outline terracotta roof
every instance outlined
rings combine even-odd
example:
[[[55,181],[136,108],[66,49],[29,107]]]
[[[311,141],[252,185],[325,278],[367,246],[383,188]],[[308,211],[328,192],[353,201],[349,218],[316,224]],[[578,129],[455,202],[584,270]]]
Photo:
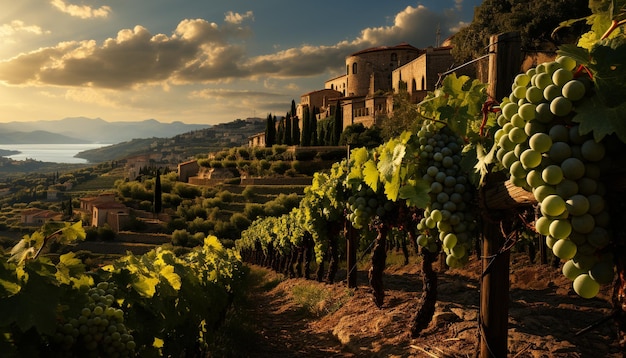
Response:
[[[101,209],[124,209],[128,208],[123,204],[118,202],[103,202],[101,203],[97,203],[93,206],[96,208]]]
[[[350,55],[350,56],[354,56],[366,53],[381,51],[398,50],[413,50],[419,52],[423,52],[423,51],[405,42],[402,43],[395,46],[384,46],[374,47],[358,51]]]

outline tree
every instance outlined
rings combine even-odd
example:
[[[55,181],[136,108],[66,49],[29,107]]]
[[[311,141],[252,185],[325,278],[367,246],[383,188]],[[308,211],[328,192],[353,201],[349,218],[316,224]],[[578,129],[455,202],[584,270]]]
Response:
[[[565,1],[543,0],[528,1],[518,0],[486,0],[476,8],[472,23],[458,32],[452,40],[453,46],[452,52],[456,59],[463,62],[484,55],[491,35],[511,31],[520,31],[522,38],[522,49],[535,49],[542,43],[547,42],[556,45],[563,41],[570,41],[562,35],[556,40],[551,35],[561,22],[571,19],[581,18],[590,15],[589,0],[577,0]],[[579,31],[579,35],[583,32],[581,28],[573,28],[573,31]]]
[[[279,122],[276,137],[276,144],[280,144],[279,145],[284,143],[285,129],[285,118],[281,118]]]
[[[310,110],[310,133],[309,135],[311,139],[311,145],[316,146],[319,144],[318,138],[317,127],[317,118],[318,110],[314,105],[311,112]]]
[[[162,192],[160,175],[160,171],[161,170],[157,169],[155,179],[154,196],[153,209],[155,214],[157,214],[161,212],[162,206]]]
[[[332,146],[338,145],[341,134],[343,130],[343,113],[341,105],[338,102],[334,108],[334,114],[333,114],[331,127],[327,135],[329,139],[329,145],[334,145]]]
[[[270,147],[275,144],[276,144],[276,132],[275,117],[272,117],[271,112],[267,117],[266,121],[265,140],[265,145],[266,147]]]
[[[351,147],[359,147],[374,148],[380,145],[383,141],[381,137],[380,130],[377,126],[366,128],[360,123],[348,126],[342,133],[338,145],[348,145]]]
[[[299,118],[297,116],[293,116],[292,119],[292,139],[293,145],[300,145],[301,133],[299,122]]]
[[[393,110],[391,114],[382,120],[380,126],[382,138],[386,141],[401,134],[404,130],[413,130],[419,115],[417,110],[417,106],[410,101],[410,97],[406,89],[401,87],[399,92],[393,94]]]
[[[287,113],[285,117],[285,124],[283,144],[286,145],[292,145],[292,121],[289,113]]]
[[[303,146],[310,146],[311,144],[311,138],[310,115],[310,111],[308,106],[303,107],[302,131],[301,138],[301,143],[299,143]]]

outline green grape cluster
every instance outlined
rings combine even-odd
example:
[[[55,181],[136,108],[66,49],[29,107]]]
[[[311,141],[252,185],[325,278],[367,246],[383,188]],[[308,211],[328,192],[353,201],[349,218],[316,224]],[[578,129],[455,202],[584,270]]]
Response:
[[[358,190],[350,196],[348,197],[347,206],[348,211],[347,218],[352,224],[354,228],[360,229],[366,227],[375,216],[382,219],[392,211],[395,205],[382,194],[377,193],[371,188],[364,184],[360,184]]]
[[[516,76],[510,97],[501,103],[501,112],[497,120],[500,127],[493,136],[499,148],[495,154],[499,162],[510,172],[510,179],[513,184],[532,192],[539,203],[541,214],[535,224],[537,232],[546,236],[546,243],[555,255],[566,262],[563,268],[564,275],[573,280],[573,288],[580,296],[590,298],[598,293],[600,285],[612,282],[614,273],[611,254],[601,253],[610,241],[608,225],[609,216],[604,198],[606,189],[601,180],[601,176],[608,163],[605,144],[596,141],[589,135],[581,135],[578,125],[571,121],[577,104],[592,95],[591,82],[587,77],[575,79],[576,60],[562,55],[555,61],[543,64]]]
[[[101,282],[95,287],[90,288],[87,292],[88,303],[82,309],[79,316],[59,322],[53,341],[59,346],[63,356],[90,357],[129,357],[135,355],[136,342],[124,324],[124,311],[114,307],[117,288],[114,283],[106,282]]]
[[[417,226],[420,233],[417,239],[418,244],[432,252],[438,252],[436,241],[441,241],[443,249],[447,255],[446,262],[449,267],[459,267],[467,262],[472,245],[470,232],[475,228],[474,219],[469,209],[473,198],[473,191],[466,175],[460,165],[462,148],[464,141],[445,126],[441,127],[434,123],[428,122],[417,132],[420,146],[420,168],[424,168],[423,179],[431,185],[430,190],[431,202],[429,207],[425,209],[424,216]]]

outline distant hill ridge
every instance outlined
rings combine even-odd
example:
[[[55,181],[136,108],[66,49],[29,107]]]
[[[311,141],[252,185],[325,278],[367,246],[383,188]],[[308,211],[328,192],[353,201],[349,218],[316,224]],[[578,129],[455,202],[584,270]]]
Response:
[[[114,144],[131,140],[137,138],[168,138],[180,134],[212,127],[212,125],[188,124],[178,121],[167,123],[163,123],[153,119],[149,119],[141,121],[123,122],[108,122],[100,118],[72,117],[59,120],[0,123],[0,144],[24,144],[95,143],[101,143]]]

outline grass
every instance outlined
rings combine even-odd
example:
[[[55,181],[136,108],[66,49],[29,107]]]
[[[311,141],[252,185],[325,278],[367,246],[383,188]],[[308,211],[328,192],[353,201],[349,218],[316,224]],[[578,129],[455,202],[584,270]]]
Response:
[[[316,317],[321,317],[334,312],[341,308],[345,303],[353,294],[352,290],[347,289],[339,296],[335,298],[332,291],[318,284],[312,283],[304,283],[306,284],[297,285],[292,288],[292,295],[294,302],[298,304],[304,312]]]
[[[79,184],[72,188],[71,192],[78,191],[106,190],[114,188],[115,181],[123,178],[122,176],[106,175],[101,175],[97,177],[84,182]]]

